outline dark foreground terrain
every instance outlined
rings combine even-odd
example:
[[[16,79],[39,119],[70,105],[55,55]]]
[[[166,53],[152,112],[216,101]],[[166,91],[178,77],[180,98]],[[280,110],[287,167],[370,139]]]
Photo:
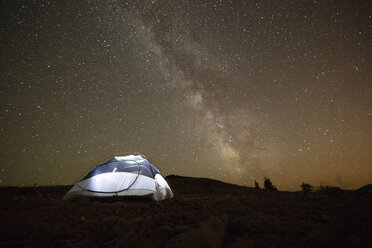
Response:
[[[105,201],[86,199],[67,201],[60,199],[69,190],[70,186],[26,188],[0,188],[0,247],[173,247],[356,247],[372,247],[372,184],[355,191],[346,191],[338,189],[330,189],[306,194],[301,192],[273,192],[241,187],[212,180],[171,176],[167,178],[177,194],[175,198],[161,202],[156,202],[134,199],[125,199]]]

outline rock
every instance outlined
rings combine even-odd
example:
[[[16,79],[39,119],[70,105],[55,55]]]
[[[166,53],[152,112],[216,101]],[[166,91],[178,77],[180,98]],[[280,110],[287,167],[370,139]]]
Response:
[[[148,239],[142,239],[137,242],[136,243],[133,247],[136,248],[153,248],[153,246],[150,240]]]
[[[369,242],[360,237],[352,234],[350,234],[347,236],[347,240],[349,243],[351,248],[352,247],[356,247],[365,248],[370,247],[368,243]]]
[[[307,235],[307,238],[314,241],[319,242],[324,242],[328,240],[328,237],[327,232],[324,231],[324,230],[316,228],[315,228],[311,230],[310,230]]]
[[[229,194],[227,194],[225,195],[216,201],[219,202],[226,201],[227,199],[227,201],[230,200],[231,200],[231,195]]]
[[[178,233],[182,233],[188,230],[189,228],[189,226],[185,225],[179,225],[181,226],[176,226],[174,229],[175,232]]]
[[[242,238],[237,238],[237,239],[233,241],[230,245],[227,245],[228,248],[237,248],[246,247],[250,247],[251,243],[251,242],[248,241],[250,240],[240,239]]]
[[[225,235],[227,226],[227,217],[214,217],[206,221],[200,223],[196,228],[192,228],[176,236],[171,239],[166,247],[171,248],[175,247],[180,248],[198,247],[203,248],[209,248],[222,247],[224,242]]]

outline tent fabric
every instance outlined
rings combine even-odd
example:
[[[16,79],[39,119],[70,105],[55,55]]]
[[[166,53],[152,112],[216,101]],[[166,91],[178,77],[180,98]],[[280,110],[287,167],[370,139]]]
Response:
[[[125,196],[138,196],[149,197],[154,200],[158,201],[173,197],[173,193],[167,182],[161,175],[158,169],[157,169],[146,159],[139,155],[130,155],[128,156],[114,157],[108,161],[98,166],[89,173],[79,182],[75,184],[72,188],[63,198],[67,199],[85,196],[100,197]]]

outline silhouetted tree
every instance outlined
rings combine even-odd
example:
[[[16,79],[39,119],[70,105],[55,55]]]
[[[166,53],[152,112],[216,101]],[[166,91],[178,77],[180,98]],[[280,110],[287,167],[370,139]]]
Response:
[[[277,189],[272,183],[270,178],[266,177],[265,178],[264,183],[264,187],[266,190],[277,191]]]
[[[314,187],[311,185],[306,183],[302,183],[301,186],[303,192],[308,193],[313,191]]]
[[[260,187],[257,181],[255,179],[255,187],[256,189],[260,189]]]

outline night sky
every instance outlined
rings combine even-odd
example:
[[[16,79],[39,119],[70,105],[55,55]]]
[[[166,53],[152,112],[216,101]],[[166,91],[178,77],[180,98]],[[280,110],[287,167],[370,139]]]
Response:
[[[370,1],[304,1],[229,1],[225,0],[213,1],[96,1],[1,1],[1,22],[0,45],[1,62],[0,81],[0,186],[13,185],[50,185],[71,184],[93,167],[113,154],[136,151],[144,153],[163,175],[174,174],[199,177],[207,177],[241,185],[253,186],[256,179],[262,186],[263,177],[267,175],[280,190],[299,190],[302,182],[318,185],[330,185],[353,189],[372,182],[372,5]]]

